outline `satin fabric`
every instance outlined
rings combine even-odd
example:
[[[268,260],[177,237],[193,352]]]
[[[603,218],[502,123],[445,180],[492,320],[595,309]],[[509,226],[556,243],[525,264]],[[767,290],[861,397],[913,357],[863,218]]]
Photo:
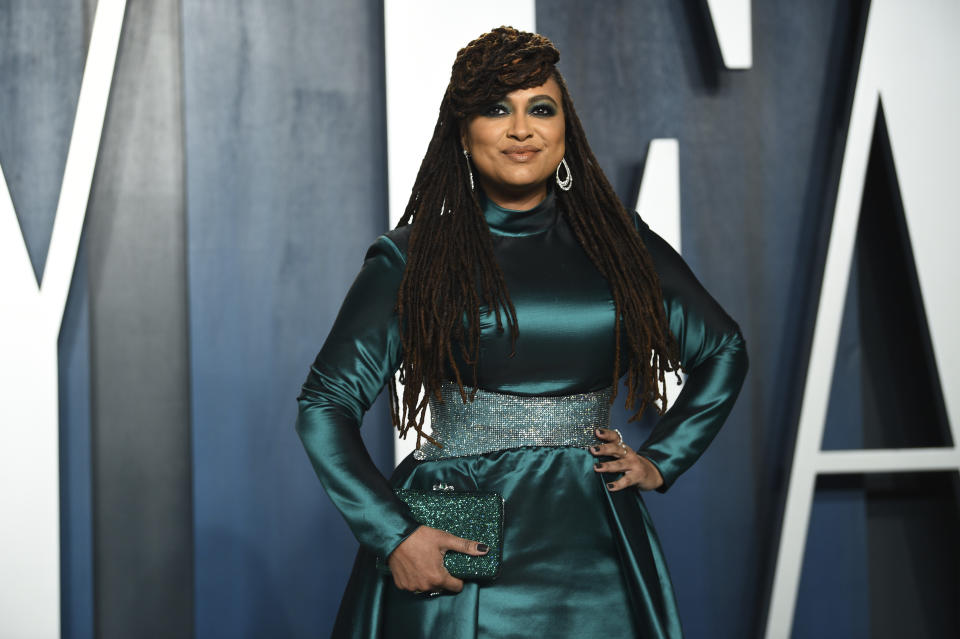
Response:
[[[337,637],[523,637],[535,635],[562,637],[603,636],[680,637],[681,627],[670,579],[653,525],[637,490],[608,492],[587,451],[569,448],[524,448],[456,459],[422,462],[407,458],[387,482],[371,461],[357,432],[364,414],[401,362],[399,327],[393,308],[404,267],[410,227],[400,227],[375,240],[301,391],[297,429],[319,478],[361,544],[333,634]],[[495,254],[517,312],[519,331],[515,355],[511,358],[509,334],[498,330],[490,313],[483,313],[478,385],[488,390],[525,395],[560,395],[598,390],[610,384],[614,357],[614,310],[609,287],[579,245],[552,193],[531,211],[511,211],[484,200],[484,215],[492,234]],[[748,368],[746,347],[738,326],[703,288],[677,253],[634,214],[635,227],[651,256],[661,284],[670,329],[677,338],[688,377],[678,399],[636,451],[656,464],[664,479],[663,492],[702,454],[731,410]],[[392,491],[394,486],[428,488],[439,479],[462,489],[496,490],[506,499],[503,574],[493,585],[468,584],[461,594],[424,599],[402,592],[374,569],[376,555],[388,556],[418,525]]]

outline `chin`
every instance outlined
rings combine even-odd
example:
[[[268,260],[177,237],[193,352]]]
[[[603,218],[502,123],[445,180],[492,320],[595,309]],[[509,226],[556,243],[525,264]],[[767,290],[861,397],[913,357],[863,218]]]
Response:
[[[500,184],[500,190],[518,195],[523,195],[536,190],[544,185],[543,181],[530,182],[526,181],[524,182],[505,182]]]
[[[543,184],[549,177],[549,175],[545,176],[537,172],[525,172],[522,174],[515,174],[508,176],[503,176],[499,182],[508,188],[524,190],[533,188]]]

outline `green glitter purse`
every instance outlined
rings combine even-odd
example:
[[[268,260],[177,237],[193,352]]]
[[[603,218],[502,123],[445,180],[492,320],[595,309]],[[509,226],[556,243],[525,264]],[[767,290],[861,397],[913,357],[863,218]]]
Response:
[[[444,566],[452,576],[462,579],[477,581],[492,581],[499,575],[502,561],[504,501],[500,494],[493,492],[456,491],[453,486],[439,482],[432,490],[412,489],[396,489],[395,493],[410,509],[415,519],[423,525],[442,530],[462,538],[486,544],[490,550],[483,556],[474,556],[449,550],[444,556]],[[389,566],[378,556],[377,567],[383,572],[389,572]]]

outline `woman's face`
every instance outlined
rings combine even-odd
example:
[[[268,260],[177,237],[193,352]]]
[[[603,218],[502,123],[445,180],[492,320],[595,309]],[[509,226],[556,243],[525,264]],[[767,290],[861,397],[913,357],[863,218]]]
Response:
[[[563,113],[560,87],[554,78],[550,78],[544,85],[513,91],[499,101],[486,107],[484,111],[468,119],[462,129],[462,145],[471,155],[479,183],[488,197],[501,206],[519,210],[532,208],[546,196],[547,179],[551,179],[565,152],[565,118]]]

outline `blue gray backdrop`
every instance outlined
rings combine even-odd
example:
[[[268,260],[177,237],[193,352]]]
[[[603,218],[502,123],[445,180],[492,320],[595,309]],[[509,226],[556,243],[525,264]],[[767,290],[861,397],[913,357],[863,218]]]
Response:
[[[317,483],[293,429],[296,393],[370,242],[387,228],[383,7],[380,1],[130,0],[88,213],[61,338],[62,593],[63,637],[314,637],[328,634],[357,544]],[[595,151],[623,201],[634,203],[650,138],[679,139],[684,256],[708,288],[739,322],[750,347],[751,371],[737,407],[710,451],[671,491],[648,499],[669,559],[688,637],[753,637],[762,630],[794,433],[868,2],[753,1],[753,68],[726,72],[702,0],[537,1],[537,25],[562,51],[561,65]],[[925,473],[819,481],[794,628],[796,637],[959,636],[957,474]],[[882,120],[875,137],[863,207],[875,213],[860,230],[824,446],[828,448],[949,445],[890,154]],[[0,158],[35,269],[42,272],[81,78],[94,0],[0,1]],[[365,419],[365,440],[384,471],[391,465],[393,437],[382,402]],[[440,96],[424,96],[423,109],[436,110]]]

